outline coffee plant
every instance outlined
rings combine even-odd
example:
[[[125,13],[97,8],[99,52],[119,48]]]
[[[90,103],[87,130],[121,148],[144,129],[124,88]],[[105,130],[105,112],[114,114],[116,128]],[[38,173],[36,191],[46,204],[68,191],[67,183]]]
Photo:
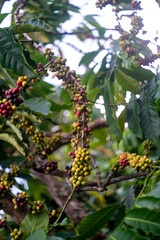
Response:
[[[80,9],[68,0],[16,0],[12,7],[10,27],[0,28],[0,176],[0,239],[43,240],[67,240],[71,239],[80,240],[90,239],[129,240],[154,240],[160,238],[160,118],[160,75],[157,63],[160,56],[160,46],[158,42],[158,35],[153,36],[153,40],[145,38],[146,32],[141,13],[142,9],[141,2],[136,0],[95,0],[95,6],[98,10],[99,16],[110,7],[114,13],[117,23],[114,28],[103,28],[98,21],[98,16],[92,15],[84,16],[81,24],[70,32],[65,31],[64,24],[69,20],[72,24],[72,14],[80,14]],[[77,40],[85,45],[89,41],[97,45],[97,50],[83,53],[70,37],[72,43],[65,43],[65,49],[71,47],[82,56],[79,64],[86,72],[82,75],[75,69],[71,69],[60,45],[68,35],[73,35]],[[99,99],[103,99],[104,114],[97,106]],[[0,13],[0,24],[7,17],[8,13]],[[4,10],[7,0],[0,3],[0,11]],[[124,28],[123,19],[130,23],[130,28]],[[155,1],[159,9],[160,1],[151,0],[151,4]],[[157,51],[152,51],[152,45],[156,47]],[[98,55],[101,60],[97,63]],[[48,78],[52,84],[48,83]]]

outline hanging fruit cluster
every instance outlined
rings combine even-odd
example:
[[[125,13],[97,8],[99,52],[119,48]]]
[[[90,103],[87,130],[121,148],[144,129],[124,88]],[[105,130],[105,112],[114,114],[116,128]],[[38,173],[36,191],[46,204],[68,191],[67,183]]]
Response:
[[[118,154],[117,159],[118,163],[117,164],[112,166],[112,171],[120,171],[126,167],[126,166],[130,166],[135,170],[138,172],[140,171],[145,172],[145,171],[149,172],[151,168],[152,160],[146,157],[147,156],[142,156],[138,155],[135,153],[131,154],[127,152],[126,153]]]
[[[132,8],[136,10],[141,10],[141,5],[140,7],[141,1],[137,1],[133,0],[131,3]]]
[[[152,141],[148,139],[147,138],[144,142],[143,140],[142,146],[144,155],[147,155],[145,156],[149,155],[154,148],[154,145]]]
[[[42,164],[42,168],[48,172],[49,173],[50,173],[55,170],[56,170],[58,166],[57,167],[57,162],[56,161],[52,161],[52,162],[47,161],[43,166]]]
[[[119,6],[118,5],[120,1],[121,0],[98,0],[96,3],[96,7],[101,9],[109,4],[114,5],[116,5],[116,12],[120,11],[119,10]]]
[[[22,236],[22,232],[20,231],[16,228],[11,232],[10,236],[12,237],[11,240],[20,240]]]
[[[89,167],[89,160],[91,159],[90,154],[90,153],[87,148],[83,148],[79,147],[75,152],[75,155],[73,159],[71,171],[72,172],[72,176],[71,176],[70,180],[75,188],[79,186],[82,186],[86,184],[85,177],[89,175],[90,175],[91,167]],[[72,156],[71,153],[70,155]]]
[[[40,213],[41,209],[45,206],[44,205],[40,200],[36,201],[33,201],[33,203],[30,209],[30,210],[33,215],[36,214]]]
[[[26,194],[26,192],[21,192],[23,193],[19,193],[18,192],[17,197],[13,198],[12,201],[14,205],[14,209],[18,209],[20,207],[24,206],[24,203],[25,205],[28,201],[29,195]]]

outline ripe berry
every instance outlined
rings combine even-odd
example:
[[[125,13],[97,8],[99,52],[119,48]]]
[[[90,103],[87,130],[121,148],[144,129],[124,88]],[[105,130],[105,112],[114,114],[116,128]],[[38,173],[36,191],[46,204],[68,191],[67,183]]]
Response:
[[[68,156],[72,156],[72,152],[68,152]]]
[[[79,111],[78,112],[77,110],[76,114],[78,117],[83,113]]]

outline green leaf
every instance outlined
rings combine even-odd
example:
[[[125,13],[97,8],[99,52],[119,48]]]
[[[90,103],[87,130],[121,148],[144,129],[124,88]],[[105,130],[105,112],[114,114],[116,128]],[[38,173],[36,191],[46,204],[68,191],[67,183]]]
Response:
[[[88,238],[92,236],[93,235],[105,225],[114,215],[119,206],[118,204],[113,204],[115,205],[110,205],[107,207],[93,213],[83,219],[82,220],[78,226],[77,229],[79,233],[79,236],[74,239],[77,240],[83,240]]]
[[[119,69],[118,68],[115,72],[115,77],[116,79],[125,91],[129,91],[137,93],[140,93],[140,85],[138,81],[132,77],[128,75],[123,71]]]
[[[75,234],[71,232],[59,232],[57,233],[56,233],[52,236],[48,237],[47,240],[64,240],[71,239],[71,237],[75,236]]]
[[[137,137],[142,138],[142,132],[140,124],[139,114],[140,110],[139,111],[139,106],[136,100],[137,100],[135,95],[133,94],[132,94],[127,110],[127,120],[129,127],[132,131]]]
[[[96,99],[96,97],[100,90],[99,88],[94,88],[96,89],[92,89],[91,92],[90,90],[87,96],[87,99],[91,101],[95,101]]]
[[[99,54],[100,50],[99,48],[98,50],[87,53],[83,56],[79,64],[79,66],[83,64],[87,66],[93,61],[95,57]]]
[[[115,135],[119,137],[120,138],[122,138],[122,135],[118,126],[118,123],[117,123],[115,118],[113,116],[112,107],[111,109],[110,102],[110,95],[109,91],[108,86],[106,86],[104,92],[104,98],[105,108],[106,116],[109,126]]]
[[[27,214],[23,220],[21,224],[20,229],[23,233],[23,238],[25,239],[31,235],[38,230],[42,229],[40,230],[46,231],[48,225],[49,219],[47,211],[42,211],[38,214],[33,215],[31,212],[28,212]]]
[[[8,17],[9,13],[1,13],[0,16],[0,25],[2,22],[6,17],[7,15]]]
[[[22,155],[25,155],[25,152],[22,146],[20,145],[19,144],[16,139],[17,138],[14,138],[11,134],[5,133],[1,133],[0,136],[0,140],[6,141],[7,142],[14,146]]]
[[[133,183],[129,188],[128,193],[127,191],[126,202],[128,210],[132,208],[134,204],[134,190]]]
[[[156,85],[156,92],[155,99],[157,99],[157,101],[160,97],[160,73],[158,73],[155,79]]]
[[[52,237],[48,237],[47,240],[63,240],[65,239],[60,237],[54,236],[50,236]]]
[[[139,199],[138,200],[135,205],[137,207],[143,207],[147,208],[151,210],[155,210],[158,209],[156,210],[160,209],[160,202],[159,198],[157,198],[150,196],[144,196],[146,197],[142,197]]]
[[[149,96],[154,99],[156,94],[156,84],[155,77],[151,78],[147,83],[147,88],[146,89]]]
[[[12,78],[10,76],[6,70],[0,66],[0,78],[3,79],[6,84],[10,87],[11,87],[11,88],[16,86],[16,84]]]
[[[120,228],[118,228],[112,233],[108,239],[109,240],[125,240],[123,239],[128,240],[149,240],[149,238],[143,237],[138,235],[138,234],[135,230],[131,229],[129,229],[118,227]]]
[[[37,239],[42,240],[46,240],[46,236],[45,232],[41,229],[36,230],[29,238],[26,239],[29,240],[39,240]]]
[[[16,43],[13,37],[8,31],[4,29],[0,29],[0,62],[3,67],[7,69],[11,69],[13,72],[14,73],[18,75],[27,75],[30,79],[30,77],[34,77],[36,76],[33,72],[31,67],[26,64],[23,54],[23,50],[21,45],[18,43]]]
[[[23,139],[22,134],[20,130],[13,124],[8,120],[6,121],[6,125],[7,125],[12,128],[12,129],[14,132],[22,142]]]
[[[47,115],[52,112],[50,111],[51,105],[51,103],[47,101],[42,98],[32,98],[34,99],[29,99],[24,101],[23,104],[26,107],[31,108],[29,109],[38,113],[40,113],[44,115]]]
[[[143,132],[145,139],[149,139],[155,143],[157,143],[157,141],[160,135],[160,119],[157,112],[156,111],[156,107],[154,101],[143,91],[142,91],[139,102],[140,104],[140,122],[141,128]]]
[[[157,182],[154,186],[152,190],[148,193],[148,196],[151,196],[156,198],[160,198],[160,182]]]
[[[152,233],[157,236],[158,235],[160,235],[160,218],[156,216],[155,212],[150,210],[146,208],[135,208],[128,212],[128,213],[124,220],[125,223],[135,228],[136,229],[141,229],[147,234]]]
[[[44,31],[51,32],[51,27],[46,24],[45,23],[43,20],[37,19],[31,19],[27,21],[26,21],[22,24],[14,25],[11,30],[16,34],[17,33],[24,33],[35,32]]]

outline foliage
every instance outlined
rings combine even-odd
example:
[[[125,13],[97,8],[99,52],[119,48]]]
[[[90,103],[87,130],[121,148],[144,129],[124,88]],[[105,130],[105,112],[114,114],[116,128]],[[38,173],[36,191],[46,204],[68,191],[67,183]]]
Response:
[[[65,31],[63,23],[72,19],[72,13],[80,14],[80,9],[68,0],[52,0],[48,1],[22,0],[15,2],[12,9],[12,19],[10,28],[0,28],[0,146],[1,150],[0,159],[0,202],[1,206],[0,239],[23,239],[32,240],[37,239],[74,240],[87,239],[145,239],[157,239],[160,235],[160,196],[159,192],[160,156],[159,146],[160,136],[160,74],[151,66],[160,56],[160,47],[155,40],[157,48],[157,53],[152,53],[150,46],[151,41],[139,38],[139,32],[145,34],[143,20],[140,15],[142,9],[140,2],[128,0],[99,0],[94,4],[102,11],[111,4],[118,23],[112,30],[117,33],[118,38],[114,38],[107,32],[112,29],[106,29],[99,23],[96,15],[85,15],[81,24],[70,32]],[[67,65],[67,60],[63,55],[63,51],[58,44],[63,42],[66,35],[72,35],[85,44],[89,39],[95,42],[98,46],[96,50],[83,54],[78,66],[83,66],[86,71],[84,75],[78,74]],[[125,16],[131,21],[130,30],[123,29],[121,22]],[[99,99],[103,99],[104,114],[95,106]],[[44,80],[49,77],[58,82],[59,87]],[[2,13],[0,17],[0,24],[7,17],[8,13]],[[52,47],[57,48],[58,55],[52,51]],[[97,59],[103,55],[103,59],[98,64]],[[6,1],[2,1],[0,5],[1,10]],[[120,116],[116,113],[123,106]]]

